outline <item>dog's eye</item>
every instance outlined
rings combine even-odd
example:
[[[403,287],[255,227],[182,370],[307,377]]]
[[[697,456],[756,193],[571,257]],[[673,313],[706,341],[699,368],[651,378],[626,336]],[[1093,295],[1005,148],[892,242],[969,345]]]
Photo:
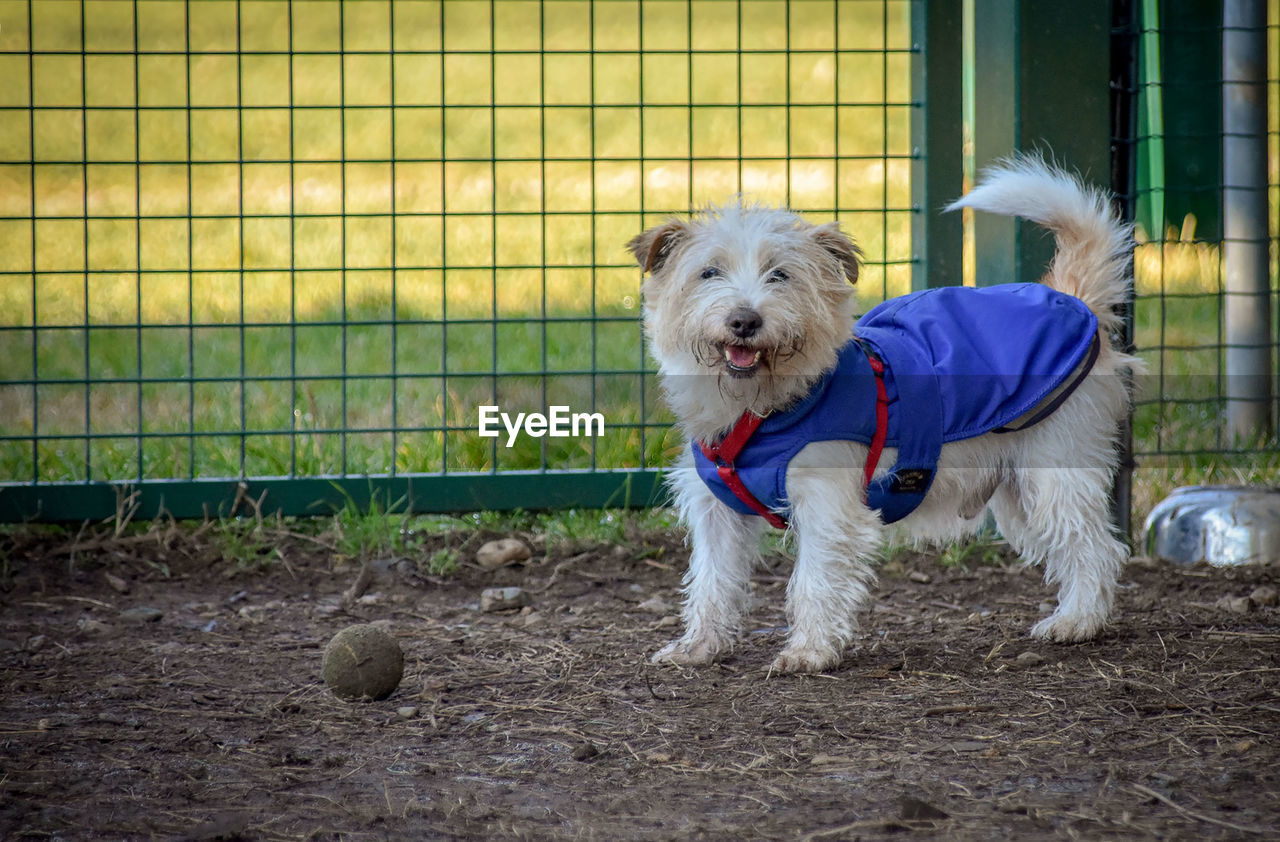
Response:
[[[766,279],[767,283],[780,283],[788,281],[790,278],[786,272],[780,269],[775,269],[769,273]]]
[[[708,280],[719,276],[721,273],[718,267],[710,266],[703,269],[699,276],[701,280]]]

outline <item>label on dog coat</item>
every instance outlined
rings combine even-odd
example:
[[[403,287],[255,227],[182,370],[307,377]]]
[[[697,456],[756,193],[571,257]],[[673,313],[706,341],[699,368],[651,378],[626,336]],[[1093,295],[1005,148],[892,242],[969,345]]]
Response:
[[[943,287],[892,299],[869,311],[855,326],[855,338],[841,350],[837,363],[795,407],[766,417],[733,463],[745,487],[769,509],[784,513],[790,510],[785,484],[787,464],[806,444],[819,441],[853,441],[869,444],[875,433],[876,385],[866,353],[874,353],[884,364],[889,406],[886,446],[898,449],[897,461],[888,474],[870,483],[866,501],[887,524],[905,517],[918,506],[929,490],[942,444],[1000,430],[1019,420],[1024,427],[1041,419],[1040,414],[1027,421],[1026,416],[1067,380],[1086,371],[1097,334],[1097,319],[1080,300],[1035,283],[978,288]],[[693,451],[699,475],[721,502],[746,515],[754,512],[723,483],[716,466],[694,444]]]

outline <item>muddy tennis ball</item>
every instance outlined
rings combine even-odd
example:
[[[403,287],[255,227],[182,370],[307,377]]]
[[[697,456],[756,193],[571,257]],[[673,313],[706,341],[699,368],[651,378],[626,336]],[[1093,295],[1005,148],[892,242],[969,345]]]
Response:
[[[325,683],[336,696],[345,699],[381,700],[392,694],[400,683],[403,673],[403,654],[397,642],[381,628],[371,625],[355,625],[340,630],[326,646],[323,659],[322,676]]]

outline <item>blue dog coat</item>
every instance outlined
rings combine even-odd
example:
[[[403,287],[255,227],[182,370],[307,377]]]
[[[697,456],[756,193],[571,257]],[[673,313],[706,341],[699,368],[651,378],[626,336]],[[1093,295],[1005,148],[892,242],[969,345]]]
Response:
[[[921,503],[933,479],[942,444],[988,433],[1021,429],[1041,420],[1060,405],[1091,367],[1099,347],[1097,319],[1082,301],[1035,282],[982,288],[940,287],[892,299],[872,309],[856,323],[853,339],[839,352],[837,364],[797,404],[765,418],[736,455],[723,460],[714,449],[693,443],[697,472],[719,500],[742,514],[762,514],[761,508],[736,495],[730,485],[740,483],[765,509],[783,514],[790,511],[785,482],[788,463],[808,443],[820,441],[853,441],[872,445],[877,431],[877,383],[873,366],[883,366],[883,386],[888,405],[884,445],[897,448],[897,460],[887,475],[868,483],[866,501],[888,524],[907,516]]]

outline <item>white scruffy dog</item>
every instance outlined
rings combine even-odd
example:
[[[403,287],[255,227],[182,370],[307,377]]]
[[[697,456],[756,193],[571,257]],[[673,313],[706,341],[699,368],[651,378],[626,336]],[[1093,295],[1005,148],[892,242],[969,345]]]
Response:
[[[1042,284],[1086,304],[1097,320],[1093,365],[1055,412],[1023,429],[987,433],[942,444],[933,478],[918,507],[890,527],[866,501],[868,475],[889,480],[898,452],[891,445],[867,465],[871,445],[856,440],[815,441],[804,445],[785,465],[786,498],[781,507],[798,542],[796,563],[785,595],[790,635],[771,672],[818,672],[836,667],[852,640],[875,573],[869,564],[894,528],[916,541],[953,541],[974,532],[989,507],[1003,535],[1028,563],[1044,564],[1046,581],[1058,587],[1058,609],[1031,629],[1037,638],[1066,642],[1092,639],[1106,623],[1126,549],[1109,524],[1109,492],[1118,458],[1117,435],[1131,402],[1126,374],[1140,364],[1110,341],[1119,324],[1112,308],[1129,298],[1130,230],[1116,219],[1104,195],[1037,158],[1021,158],[989,170],[982,184],[951,206],[1025,217],[1055,232],[1058,252]],[[854,308],[859,251],[834,223],[813,226],[792,212],[735,203],[682,220],[671,221],[638,235],[628,246],[649,276],[643,287],[645,331],[659,366],[664,394],[689,442],[713,445],[728,437],[741,417],[767,418],[805,401],[856,336]],[[669,478],[693,546],[685,581],[684,634],[654,655],[654,662],[706,665],[729,651],[740,631],[765,519],[727,506],[698,472],[693,449],[688,446]],[[974,332],[1004,332],[1011,326],[978,321]]]

